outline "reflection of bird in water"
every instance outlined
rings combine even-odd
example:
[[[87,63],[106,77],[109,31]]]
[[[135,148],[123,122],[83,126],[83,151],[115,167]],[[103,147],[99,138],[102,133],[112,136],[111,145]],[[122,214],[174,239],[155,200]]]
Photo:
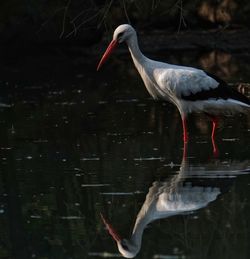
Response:
[[[100,68],[117,45],[123,42],[127,44],[133,60],[136,67],[141,76],[148,91],[153,98],[166,100],[177,106],[182,118],[183,134],[185,144],[188,140],[186,119],[188,114],[192,112],[204,112],[213,122],[212,134],[211,136],[213,141],[214,138],[215,130],[217,126],[217,116],[221,114],[225,114],[238,111],[242,112],[246,112],[246,108],[250,108],[250,100],[245,96],[229,86],[221,79],[202,70],[190,67],[180,66],[165,63],[152,60],[144,56],[139,49],[136,32],[133,27],[127,24],[119,26],[114,32],[113,39],[107,49],[98,65],[97,70]]]
[[[149,223],[156,220],[173,216],[187,214],[199,209],[206,207],[210,202],[215,201],[220,193],[225,192],[226,185],[225,182],[225,178],[231,183],[234,177],[241,174],[247,173],[249,170],[245,171],[233,170],[233,168],[240,168],[244,167],[245,163],[241,164],[236,163],[235,165],[231,164],[230,169],[232,171],[227,171],[225,165],[218,166],[214,167],[210,164],[200,167],[192,167],[185,161],[183,161],[179,174],[174,176],[169,181],[155,181],[150,188],[145,200],[137,216],[131,236],[129,239],[122,239],[120,236],[110,223],[101,215],[102,219],[110,234],[116,242],[120,253],[127,258],[132,258],[136,256],[140,249],[144,230]],[[200,180],[205,177],[204,181]],[[223,181],[219,180],[224,177]]]

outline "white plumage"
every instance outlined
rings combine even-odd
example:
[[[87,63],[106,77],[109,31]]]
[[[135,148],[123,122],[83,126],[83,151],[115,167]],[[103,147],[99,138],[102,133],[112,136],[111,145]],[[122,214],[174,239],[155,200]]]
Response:
[[[169,90],[177,98],[181,99],[182,95],[187,96],[191,94],[195,94],[203,90],[207,90],[212,89],[217,87],[219,83],[212,78],[207,76],[202,70],[190,67],[178,66],[160,62],[153,62],[151,65],[155,67],[153,71],[153,77],[155,81],[162,90],[162,91],[167,94]]]
[[[188,113],[201,111],[209,115],[213,122],[212,138],[213,138],[217,122],[214,116],[230,113],[237,111],[241,112],[245,112],[246,108],[250,108],[250,101],[246,97],[230,87],[222,80],[199,69],[183,66],[179,66],[152,60],[143,55],[139,49],[136,32],[133,27],[127,24],[122,24],[114,32],[113,39],[107,49],[98,65],[97,70],[101,67],[118,43],[126,42],[132,57],[134,63],[148,91],[153,98],[166,100],[176,105],[181,115],[184,135],[184,142],[187,142],[186,117]]]

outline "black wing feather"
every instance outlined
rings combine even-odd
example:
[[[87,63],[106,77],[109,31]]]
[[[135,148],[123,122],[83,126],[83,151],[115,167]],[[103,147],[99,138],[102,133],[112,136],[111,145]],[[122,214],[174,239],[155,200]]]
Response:
[[[250,105],[250,100],[244,95],[239,92],[235,89],[227,85],[227,83],[218,77],[212,74],[205,72],[208,76],[216,80],[219,84],[216,88],[211,88],[207,90],[203,90],[194,94],[184,95],[180,96],[185,100],[192,101],[196,101],[212,99],[222,99],[226,100],[230,98],[239,101],[248,105]]]

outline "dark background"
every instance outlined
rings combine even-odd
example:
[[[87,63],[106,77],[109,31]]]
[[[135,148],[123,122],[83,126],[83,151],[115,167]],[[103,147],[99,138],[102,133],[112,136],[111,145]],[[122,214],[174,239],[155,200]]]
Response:
[[[249,37],[247,35],[250,25],[249,15],[250,13],[250,2],[246,0],[242,1],[238,0],[206,0],[200,1],[196,0],[192,1],[172,0],[163,1],[159,0],[151,0],[147,1],[139,0],[66,0],[59,0],[55,1],[41,0],[34,1],[28,0],[21,1],[15,0],[5,1],[0,2],[0,44],[4,47],[13,51],[16,49],[20,50],[33,48],[47,45],[60,46],[74,46],[89,47],[101,41],[107,31],[109,36],[116,27],[122,23],[131,23],[134,27],[141,32],[151,33],[154,31],[164,31],[166,35],[180,34],[184,32],[189,33],[200,31],[221,32],[225,33],[229,31],[236,33],[244,31],[237,40],[245,43],[244,48],[248,48]],[[233,41],[236,45],[235,40],[230,38],[228,41]],[[199,44],[199,36],[195,41]],[[190,41],[185,38],[186,45]]]

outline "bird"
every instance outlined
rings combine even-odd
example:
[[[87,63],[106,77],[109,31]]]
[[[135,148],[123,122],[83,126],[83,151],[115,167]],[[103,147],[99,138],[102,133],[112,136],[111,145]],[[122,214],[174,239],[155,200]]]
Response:
[[[183,158],[179,171],[177,175],[172,175],[169,179],[154,181],[149,189],[144,202],[136,218],[130,238],[122,238],[113,226],[102,213],[100,214],[102,222],[111,236],[115,240],[118,249],[122,256],[128,258],[134,258],[139,252],[141,248],[143,234],[148,225],[154,221],[180,215],[188,215],[196,211],[207,207],[211,202],[215,202],[220,195],[229,191],[230,187],[237,176],[248,174],[250,173],[249,160],[243,162],[241,161],[228,161],[228,164],[223,163],[219,164],[217,163],[191,164]]]
[[[126,43],[135,66],[141,77],[150,95],[156,100],[162,100],[170,102],[176,106],[181,116],[183,132],[183,139],[184,143],[188,143],[187,117],[189,113],[198,112],[206,114],[212,121],[212,130],[211,135],[212,143],[214,143],[215,132],[218,125],[218,118],[221,116],[238,112],[245,113],[249,112],[250,104],[250,100],[244,95],[228,85],[225,81],[218,77],[201,69],[197,68],[166,63],[150,59],[143,54],[139,48],[137,34],[134,28],[128,24],[122,24],[116,28],[113,34],[113,38],[103,55],[97,66],[97,72],[120,43]]]

